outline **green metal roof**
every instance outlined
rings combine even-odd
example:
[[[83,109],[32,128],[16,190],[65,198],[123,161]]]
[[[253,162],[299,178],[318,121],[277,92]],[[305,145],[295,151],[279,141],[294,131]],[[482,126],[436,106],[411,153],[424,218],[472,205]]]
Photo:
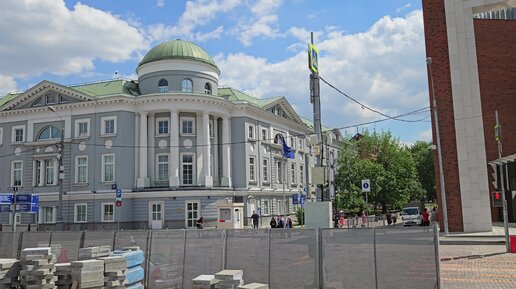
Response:
[[[0,106],[2,106],[7,103],[13,99],[17,96],[21,94],[22,93],[9,93],[2,98],[0,98]]]
[[[300,116],[300,117],[304,124],[308,126],[312,129],[314,129],[314,125],[313,121],[310,120],[304,117]],[[333,130],[334,129],[323,125],[321,125],[322,127],[322,132],[329,131]]]
[[[118,95],[122,94],[129,95],[138,95],[140,94],[138,86],[135,82],[124,80],[112,80],[114,81],[109,81],[86,84],[80,85],[70,86],[70,88],[80,91],[95,98],[99,98],[112,95]]]
[[[167,59],[181,59],[194,60],[204,62],[213,66],[218,69],[218,68],[214,61],[211,57],[204,49],[200,47],[196,44],[185,40],[176,39],[162,43],[156,46],[149,51],[142,60],[139,64],[138,67],[146,63],[149,63],[155,61]]]
[[[219,96],[228,96],[228,100],[232,101],[233,102],[244,101],[255,105],[259,107],[262,107],[267,105],[282,98],[283,97],[274,97],[270,98],[262,99],[257,98],[240,91],[229,87],[225,87],[227,88],[219,88],[218,90]]]

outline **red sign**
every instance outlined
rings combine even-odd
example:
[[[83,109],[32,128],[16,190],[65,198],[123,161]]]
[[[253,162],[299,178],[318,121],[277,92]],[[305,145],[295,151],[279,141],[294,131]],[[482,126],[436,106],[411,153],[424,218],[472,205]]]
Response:
[[[494,191],[493,193],[492,191],[492,203],[493,207],[503,207],[503,199],[502,192],[498,191]]]
[[[117,200],[115,204],[117,208],[118,207],[121,207],[122,205],[122,201],[121,200]]]

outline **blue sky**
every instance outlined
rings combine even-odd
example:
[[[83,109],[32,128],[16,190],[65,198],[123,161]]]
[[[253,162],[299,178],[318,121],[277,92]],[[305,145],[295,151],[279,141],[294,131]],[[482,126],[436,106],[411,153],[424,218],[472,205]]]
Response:
[[[318,1],[296,0],[194,0],[190,1],[166,0],[98,0],[76,1],[2,0],[0,6],[0,96],[12,90],[25,90],[45,79],[68,85],[94,81],[112,79],[116,70],[121,76],[134,79],[136,65],[150,48],[166,40],[181,38],[196,42],[213,57],[221,70],[220,85],[228,85],[259,97],[285,96],[301,116],[312,118],[312,108],[310,103],[306,49],[312,30],[315,34],[315,41],[320,53],[320,66],[321,76],[347,94],[365,104],[388,115],[397,115],[428,106],[422,12],[420,0],[338,0]],[[346,131],[350,134],[363,129],[389,130],[406,143],[430,139],[430,120],[409,123],[391,120],[367,126],[354,125],[383,118],[353,103],[321,82],[323,122],[332,127],[354,126]],[[406,119],[419,119],[429,116],[425,113],[412,116]]]

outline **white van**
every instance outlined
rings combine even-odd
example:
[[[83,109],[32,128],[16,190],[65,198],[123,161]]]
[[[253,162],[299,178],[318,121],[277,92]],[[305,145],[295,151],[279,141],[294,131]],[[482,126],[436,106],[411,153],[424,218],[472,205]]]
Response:
[[[401,214],[402,222],[403,226],[414,225],[420,225],[422,220],[421,217],[421,212],[419,208],[417,207],[407,207],[402,210]]]

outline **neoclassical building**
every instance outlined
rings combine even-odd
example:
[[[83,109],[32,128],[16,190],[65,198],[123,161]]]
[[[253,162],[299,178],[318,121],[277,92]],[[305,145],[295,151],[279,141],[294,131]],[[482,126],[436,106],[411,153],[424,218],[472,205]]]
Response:
[[[260,212],[263,220],[268,216],[293,212],[292,193],[311,192],[310,169],[314,164],[309,138],[313,131],[311,122],[300,117],[284,97],[259,99],[232,88],[218,86],[220,71],[213,59],[200,47],[193,43],[181,40],[173,40],[158,45],[150,50],[136,68],[138,80],[115,80],[69,86],[43,81],[24,92],[8,94],[0,100],[0,193],[11,193],[16,186],[18,193],[39,194],[40,201],[38,213],[19,213],[16,219],[20,224],[37,223],[40,229],[53,229],[62,216],[65,229],[113,229],[120,225],[124,229],[194,227],[196,219],[202,216],[209,225],[216,225],[220,217],[217,212],[217,201],[230,201],[244,203],[245,219],[254,211]],[[286,160],[282,156],[276,134],[282,134],[295,153],[295,158]],[[331,153],[336,154],[343,136],[336,130],[328,134],[335,139]],[[122,206],[116,207],[114,184],[122,191]],[[11,214],[0,213],[1,224],[13,223]],[[59,195],[62,196],[62,214],[59,209]]]

